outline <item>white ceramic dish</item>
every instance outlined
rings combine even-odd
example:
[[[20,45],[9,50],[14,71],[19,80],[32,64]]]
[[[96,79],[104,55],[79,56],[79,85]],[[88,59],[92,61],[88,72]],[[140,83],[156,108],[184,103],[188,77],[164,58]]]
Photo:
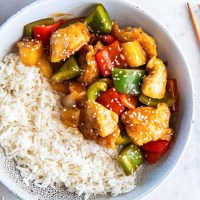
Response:
[[[166,59],[169,65],[169,77],[176,78],[178,83],[180,96],[180,108],[178,120],[176,126],[176,131],[174,143],[166,155],[155,165],[144,165],[138,173],[137,171],[137,177],[136,189],[130,193],[119,196],[113,199],[141,199],[146,196],[162,182],[163,182],[172,171],[180,159],[188,141],[192,126],[193,114],[193,93],[191,77],[184,57],[181,50],[176,43],[172,36],[168,32],[153,16],[130,1],[116,0],[101,0],[97,1],[83,0],[75,0],[71,1],[59,0],[40,0],[28,6],[9,19],[0,29],[0,60],[5,55],[10,52],[14,44],[21,38],[23,30],[23,26],[28,23],[35,20],[46,17],[53,13],[69,13],[78,16],[84,16],[96,2],[100,2],[104,4],[110,14],[112,19],[116,19],[119,24],[123,27],[129,25],[141,26],[144,30],[153,35],[157,42],[158,46],[159,56]],[[50,188],[46,189],[39,189],[33,186],[27,187],[23,182],[19,174],[15,169],[14,162],[7,159],[4,154],[2,149],[0,147],[0,181],[19,197],[23,199],[31,200],[40,199],[79,199],[76,195],[68,193],[62,190],[58,192]],[[112,198],[107,196],[108,197],[95,197],[91,199],[103,199]]]

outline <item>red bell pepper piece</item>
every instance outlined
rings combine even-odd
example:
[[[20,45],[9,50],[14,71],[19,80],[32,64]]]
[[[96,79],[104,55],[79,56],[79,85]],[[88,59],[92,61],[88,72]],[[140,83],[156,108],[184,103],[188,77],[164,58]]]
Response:
[[[113,88],[110,89],[103,93],[97,98],[97,102],[101,104],[105,107],[108,108],[108,109],[113,111],[119,115],[123,112],[125,108],[124,107],[121,103],[120,100],[118,92]]]
[[[34,38],[39,40],[42,41],[42,42],[44,46],[48,46],[50,43],[50,39],[52,32],[59,28],[64,22],[64,20],[61,20],[51,25],[35,26],[34,29]]]
[[[115,41],[114,37],[110,35],[100,35],[99,38],[101,41],[107,44],[109,44]]]
[[[146,159],[146,160],[149,164],[153,164],[157,162],[157,160],[161,157],[163,153],[159,152],[156,152],[144,151],[144,156]]]
[[[118,41],[117,40],[104,47],[103,49],[96,53],[95,58],[101,73],[103,76],[104,77],[105,77],[111,74],[114,67],[121,68],[125,68],[123,67],[127,66],[127,62],[126,62],[125,58],[121,52],[121,49]]]
[[[130,109],[135,109],[137,107],[138,101],[138,97],[136,96],[132,96],[120,93],[119,94],[120,100],[123,105],[127,108]]]
[[[178,89],[176,79],[168,79],[167,82],[167,86],[166,86],[168,91],[169,91],[171,98],[174,98],[175,100],[174,104],[170,107],[170,110],[173,112],[178,112],[179,108],[179,102],[178,93]]]
[[[168,150],[172,141],[173,140],[168,141],[167,140],[165,144],[164,145],[164,141],[163,143],[158,140],[160,142],[155,141],[155,143],[153,142],[149,142],[149,145],[147,142],[146,146],[144,145],[140,148],[144,150],[143,151],[144,156],[146,159],[148,163],[152,164],[156,163],[159,158]],[[149,151],[150,150],[152,151]],[[160,150],[162,151],[159,151]]]
[[[168,144],[169,146],[169,141],[165,140],[159,140],[155,141],[152,141],[147,143],[140,147],[143,149],[147,151],[156,152],[161,152],[165,149]]]

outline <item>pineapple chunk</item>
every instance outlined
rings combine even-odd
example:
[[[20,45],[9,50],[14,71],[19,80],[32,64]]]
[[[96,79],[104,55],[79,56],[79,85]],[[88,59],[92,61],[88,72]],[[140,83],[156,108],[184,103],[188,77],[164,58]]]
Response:
[[[125,27],[124,29],[120,29],[118,26],[118,25],[114,20],[112,28],[112,32],[111,34],[120,42],[129,42],[137,40],[141,45],[146,54],[148,59],[149,59],[154,56],[157,56],[157,46],[154,38],[149,35],[142,30],[142,28],[138,27]]]
[[[101,146],[112,149],[113,150],[117,149],[116,148],[116,143],[117,139],[120,134],[120,130],[118,127],[113,133],[105,137],[103,137],[99,136],[97,139],[97,143]]]
[[[86,93],[87,89],[81,82],[71,82],[69,85],[69,89],[70,93],[74,99],[75,99],[76,103],[83,101],[86,97]]]
[[[17,43],[18,49],[19,47],[20,58],[23,64],[27,66],[31,66],[36,65],[41,57],[43,56],[44,50],[43,46],[41,41],[34,39],[23,39],[23,40]]]
[[[53,74],[53,69],[47,58],[44,56],[43,57],[39,59],[38,63],[36,64],[40,69],[42,73],[46,78],[50,78]]]
[[[77,127],[78,125],[80,113],[80,110],[77,108],[64,108],[63,106],[61,114],[61,120],[63,124],[69,127]]]
[[[146,64],[147,60],[145,53],[140,44],[138,41],[134,41],[130,42],[122,43],[122,50],[125,57],[127,61],[129,66],[132,67],[136,67]]]

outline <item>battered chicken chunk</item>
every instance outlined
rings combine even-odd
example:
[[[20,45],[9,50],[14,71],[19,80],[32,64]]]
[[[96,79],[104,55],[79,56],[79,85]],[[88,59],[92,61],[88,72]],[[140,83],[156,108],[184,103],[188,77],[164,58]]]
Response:
[[[121,117],[122,122],[125,124],[126,130],[128,134],[135,144],[142,146],[142,145],[151,141],[156,141],[160,139],[165,140],[170,140],[173,134],[173,129],[169,128],[169,121],[171,114],[169,109],[165,103],[162,103],[158,104],[157,108],[147,107],[139,107],[133,110],[129,110],[123,113]]]
[[[79,50],[80,50],[83,45],[87,44],[90,40],[91,36],[88,29],[87,28],[83,23],[79,22],[76,23],[72,24],[63,29],[59,29],[52,34],[50,41],[51,63],[52,62],[59,62],[64,59],[68,58],[73,54]]]
[[[118,127],[118,115],[114,112],[109,110],[100,104],[94,101],[90,100],[89,100],[87,101],[86,101],[83,107],[80,112],[80,116],[79,125],[78,124],[79,129],[86,139],[91,139],[95,140],[98,136],[105,137],[113,133]]]
[[[150,36],[141,29],[143,28],[138,27],[132,28],[134,27],[126,27],[123,29],[119,29],[119,28],[116,22],[113,22],[112,31],[112,35],[118,40],[123,43],[126,42],[130,42],[136,40],[139,42],[146,54],[148,58],[150,58],[154,56],[157,56],[157,46],[155,41],[153,37]]]
[[[166,92],[167,74],[167,70],[163,62],[159,58],[153,57],[149,60],[149,61],[146,67],[149,73],[149,75],[143,79],[142,88],[142,92],[143,94],[152,98],[155,98],[160,99],[164,97]]]
[[[100,72],[99,73],[99,68],[95,59],[95,55],[99,49],[100,49],[104,46],[103,45],[99,40],[96,45],[94,47],[91,45],[86,45],[80,50],[79,57],[79,64],[82,70],[80,77],[79,76],[78,80],[86,85],[89,85],[95,81],[99,76]]]

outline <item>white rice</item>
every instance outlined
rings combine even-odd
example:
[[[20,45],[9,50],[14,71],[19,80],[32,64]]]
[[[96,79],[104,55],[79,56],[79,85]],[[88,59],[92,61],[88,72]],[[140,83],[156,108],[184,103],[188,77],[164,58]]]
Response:
[[[27,67],[22,64],[19,58],[18,54],[8,54],[0,64],[0,133],[0,145],[5,149],[6,155],[12,158],[16,161],[16,167],[20,172],[24,181],[27,185],[32,181],[37,187],[57,186],[65,184],[68,191],[75,192],[79,195],[85,194],[87,197],[92,194],[99,194],[103,195],[109,193],[115,196],[122,193],[128,192],[134,188],[134,175],[127,177],[119,165],[117,158],[119,152],[106,149],[101,147],[94,142],[85,140],[77,130],[65,127],[61,124],[60,119],[61,108],[60,101],[60,97],[58,93],[52,90],[51,86],[48,82],[42,75],[37,67]]]

